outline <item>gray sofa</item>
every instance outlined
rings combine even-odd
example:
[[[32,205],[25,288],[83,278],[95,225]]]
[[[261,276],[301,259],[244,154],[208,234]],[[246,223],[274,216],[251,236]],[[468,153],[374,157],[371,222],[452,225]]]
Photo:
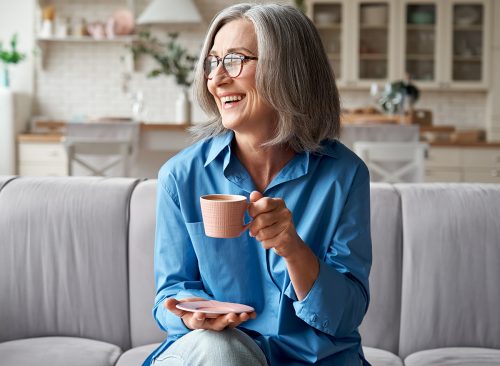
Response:
[[[0,366],[52,366],[73,365],[78,366],[139,365],[165,336],[150,317],[154,293],[152,259],[154,235],[156,182],[121,178],[30,178],[0,177]],[[367,358],[374,365],[500,365],[500,185],[441,184],[402,185],[372,184],[372,228],[374,261],[371,277],[371,305],[361,328]]]

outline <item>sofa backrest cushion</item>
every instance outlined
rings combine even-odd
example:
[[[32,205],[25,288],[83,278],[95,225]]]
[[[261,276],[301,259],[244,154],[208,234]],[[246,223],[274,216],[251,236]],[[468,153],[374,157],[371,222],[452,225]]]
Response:
[[[403,218],[403,268],[400,354],[403,358],[414,352],[431,348],[468,346],[500,349],[500,229],[500,185],[474,184],[422,184],[395,185],[401,194]]]
[[[135,179],[115,178],[85,178],[17,178],[5,186],[0,193],[0,342],[23,338],[58,335],[82,337],[109,342],[127,350],[130,344],[127,275],[127,249],[129,201],[131,193],[136,183]]]
[[[401,208],[399,194],[392,185],[381,183],[371,183],[371,228],[373,261],[370,276],[370,289],[371,299],[368,311],[360,328],[363,345],[386,350],[394,353],[398,353],[399,341],[401,286],[402,227],[401,218]]]
[[[164,341],[166,334],[161,330],[153,319],[152,310],[155,296],[154,273],[154,265],[153,261],[154,251],[156,212],[156,180],[148,180],[140,183],[134,191],[131,200],[129,238],[129,270],[131,339],[133,347]]]
[[[8,183],[17,177],[15,176],[0,176],[0,190]]]

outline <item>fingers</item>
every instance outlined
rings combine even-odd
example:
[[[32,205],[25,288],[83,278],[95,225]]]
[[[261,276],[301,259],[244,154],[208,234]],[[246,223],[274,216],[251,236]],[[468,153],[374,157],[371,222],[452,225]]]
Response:
[[[255,202],[257,201],[263,197],[262,193],[261,193],[257,191],[252,191],[250,195],[250,202]]]
[[[187,313],[183,316],[183,320],[187,327],[191,329],[202,329],[220,331],[226,328],[234,328],[238,326],[242,323],[250,319],[255,319],[256,315],[256,312],[248,313],[243,313],[239,314],[231,313],[223,315],[213,318],[207,317],[207,315],[203,313],[194,312],[196,313]]]
[[[164,305],[167,309],[168,310],[174,314],[179,317],[181,317],[184,315],[185,311],[181,310],[176,308],[176,305],[180,302],[174,298],[169,298],[165,301]]]
[[[262,197],[258,200],[249,204],[248,212],[251,217],[254,218],[258,215],[263,213],[270,212],[279,208],[280,207],[285,207],[285,204],[283,200],[279,198]]]
[[[177,316],[182,318],[186,312],[177,308],[176,305],[183,302],[194,301],[198,301],[207,300],[202,298],[197,297],[187,298],[178,300],[172,297],[171,298],[167,298],[164,303],[164,305],[167,309],[168,310]]]
[[[249,232],[251,236],[255,237],[261,230],[275,224],[279,221],[279,216],[274,213],[271,213],[267,212],[269,213],[264,213],[259,215],[250,223],[249,228]]]
[[[186,326],[190,329],[203,329],[220,331],[228,327],[230,328],[234,328],[240,325],[241,323],[250,319],[255,319],[256,315],[256,312],[248,313],[243,313],[239,314],[231,313],[214,317],[213,318],[206,314],[201,312],[190,312],[181,310],[176,307],[177,304],[189,301],[198,301],[207,300],[199,297],[187,298],[178,300],[172,297],[165,300],[164,305],[170,312],[181,318]]]

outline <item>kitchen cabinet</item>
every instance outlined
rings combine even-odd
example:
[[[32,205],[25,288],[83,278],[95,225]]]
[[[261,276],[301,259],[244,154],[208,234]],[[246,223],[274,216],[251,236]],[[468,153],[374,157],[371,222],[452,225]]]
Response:
[[[424,89],[455,90],[487,90],[489,77],[491,33],[491,0],[308,0],[306,11],[317,27],[341,87],[365,88],[374,82],[381,83],[405,78],[406,71],[417,85]]]
[[[481,147],[477,146],[432,146],[428,151],[428,155],[426,160],[425,177],[425,182],[463,182],[500,183],[500,146],[490,146]]]
[[[312,0],[307,3],[307,13],[316,25],[326,51],[334,70],[339,86],[349,87],[368,86],[375,80],[386,81],[394,77],[394,67],[396,39],[395,26],[395,17],[396,13],[395,0]]]
[[[395,71],[396,49],[396,2],[393,0],[382,1],[378,0],[356,0],[350,2],[352,9],[352,29],[348,32],[352,33],[353,39],[350,56],[352,68],[350,76],[347,85],[368,86],[375,81],[384,81],[393,80],[396,76]]]
[[[22,134],[18,139],[18,159],[19,175],[24,176],[68,176],[67,164],[68,159],[66,151],[61,141],[56,138],[40,139],[32,141],[28,138],[24,138]]]
[[[440,0],[436,1],[422,0],[402,0],[399,26],[402,30],[399,47],[402,52],[399,59],[399,73],[408,72],[413,80],[422,88],[437,89],[484,90],[488,87],[490,51],[489,51],[491,27],[489,14],[491,5],[490,0]]]
[[[336,76],[339,86],[347,81],[346,71],[349,69],[347,51],[351,36],[348,31],[347,25],[349,16],[348,9],[349,2],[345,0],[314,0],[307,3],[308,10],[308,14],[316,25],[324,46],[326,52]]]

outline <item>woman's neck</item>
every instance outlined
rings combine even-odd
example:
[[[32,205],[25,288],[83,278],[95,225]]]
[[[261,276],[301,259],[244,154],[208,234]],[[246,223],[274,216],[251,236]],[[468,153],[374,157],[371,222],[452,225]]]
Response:
[[[287,146],[274,146],[262,148],[262,141],[256,140],[245,139],[237,136],[233,142],[233,148],[236,155],[242,164],[247,170],[259,192],[263,192],[273,179],[290,160],[295,156],[295,152]]]

